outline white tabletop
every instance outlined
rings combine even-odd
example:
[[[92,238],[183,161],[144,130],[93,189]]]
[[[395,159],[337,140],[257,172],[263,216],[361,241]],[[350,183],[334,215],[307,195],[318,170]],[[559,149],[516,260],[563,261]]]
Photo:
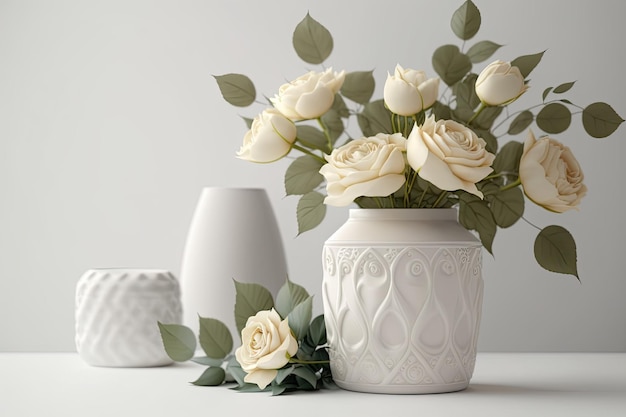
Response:
[[[626,416],[626,353],[553,353],[545,354],[479,353],[475,373],[469,388],[463,392],[429,395],[389,395],[356,393],[342,390],[299,393],[273,397],[268,393],[240,393],[223,387],[199,387],[188,384],[199,376],[203,369],[200,365],[188,363],[156,368],[99,368],[86,365],[76,353],[0,353],[0,417],[35,416],[67,417],[128,416],[210,416],[222,414],[282,417],[287,416],[396,416],[518,416]]]

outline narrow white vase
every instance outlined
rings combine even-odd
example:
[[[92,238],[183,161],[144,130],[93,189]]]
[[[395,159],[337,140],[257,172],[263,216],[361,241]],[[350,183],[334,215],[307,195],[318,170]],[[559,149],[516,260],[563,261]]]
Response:
[[[196,207],[188,234],[181,267],[181,288],[183,304],[184,324],[197,332],[198,328],[198,316],[219,319],[229,327],[235,341],[239,340],[234,318],[235,288],[234,281],[259,284],[265,287],[275,296],[287,278],[287,266],[282,239],[274,213],[265,189],[249,188],[228,188],[208,187],[203,189]]]
[[[331,365],[334,380],[340,388],[365,392],[399,394],[443,393],[467,388],[474,369],[483,293],[481,243],[457,222],[457,211],[453,209],[352,209],[348,220],[325,242],[323,256],[324,274],[322,291]]]
[[[76,327],[75,340],[77,351],[83,360],[92,366],[119,367],[145,367],[166,365],[172,363],[165,351],[158,327],[158,322],[180,324],[182,317],[179,283],[170,272],[163,270],[143,269],[113,268],[88,270],[80,278],[76,287],[75,321]]]

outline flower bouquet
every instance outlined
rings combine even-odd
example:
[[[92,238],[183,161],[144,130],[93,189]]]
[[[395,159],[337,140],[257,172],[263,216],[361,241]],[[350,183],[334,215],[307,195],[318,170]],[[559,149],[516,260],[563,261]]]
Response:
[[[363,208],[458,208],[459,221],[464,227],[477,233],[483,245],[491,253],[497,228],[508,228],[523,218],[525,205],[528,201],[559,214],[578,207],[587,190],[582,169],[570,148],[553,136],[569,129],[573,114],[580,114],[585,131],[593,138],[610,136],[624,120],[609,105],[600,101],[581,107],[563,96],[576,84],[570,81],[543,89],[538,105],[523,109],[512,109],[517,99],[529,91],[528,76],[541,61],[544,52],[520,56],[510,61],[495,60],[475,73],[473,65],[482,63],[499,50],[502,45],[485,40],[476,42],[463,51],[455,45],[443,45],[433,52],[432,65],[439,77],[430,77],[423,71],[397,65],[386,77],[382,99],[372,99],[375,88],[374,71],[338,72],[330,68],[309,72],[281,86],[269,102],[269,106],[253,119],[246,119],[249,129],[237,154],[239,158],[258,163],[270,163],[298,153],[287,169],[284,178],[286,194],[300,196],[297,206],[298,233],[312,229],[323,221],[327,205],[346,206],[353,203]],[[550,225],[538,228],[534,246],[535,258],[542,267],[550,271],[578,276],[576,246],[572,235],[562,226]],[[333,50],[333,38],[326,28],[307,14],[293,32],[293,45],[298,56],[308,64],[323,64]],[[234,106],[249,106],[256,101],[256,89],[250,77],[232,73],[215,77],[224,99]],[[474,2],[467,0],[454,12],[451,22],[452,31],[467,45],[480,28],[481,16]],[[346,127],[351,118],[356,118],[361,134],[353,135]],[[520,133],[526,136],[520,141],[511,139]]]

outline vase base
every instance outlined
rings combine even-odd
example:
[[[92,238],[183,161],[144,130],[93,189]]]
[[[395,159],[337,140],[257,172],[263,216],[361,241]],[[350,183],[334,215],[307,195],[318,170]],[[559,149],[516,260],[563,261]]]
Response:
[[[418,394],[434,394],[455,392],[465,390],[469,385],[469,381],[446,384],[408,384],[404,385],[368,384],[362,384],[335,380],[336,385],[341,388],[346,390],[365,393],[386,394],[399,394],[403,395]]]

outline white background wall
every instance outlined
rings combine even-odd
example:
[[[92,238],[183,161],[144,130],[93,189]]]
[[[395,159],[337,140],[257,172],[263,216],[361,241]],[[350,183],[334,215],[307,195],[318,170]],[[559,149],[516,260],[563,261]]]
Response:
[[[279,221],[287,253],[291,278],[317,295],[316,309],[321,310],[321,276],[320,253],[322,243],[347,217],[347,209],[331,209],[322,227],[296,238],[295,198],[285,198],[281,180],[288,161],[262,166],[235,159],[245,128],[240,116],[253,117],[263,106],[237,110],[224,102],[211,75],[235,72],[249,74],[262,95],[272,96],[280,84],[313,68],[300,61],[291,48],[291,32],[307,11],[335,36],[335,49],[328,62],[338,70],[375,70],[379,98],[386,73],[398,63],[432,73],[431,56],[435,48],[445,43],[460,44],[450,31],[449,18],[462,1],[245,1],[166,1],[0,0],[0,351],[74,351],[74,287],[80,275],[88,268],[123,266],[167,268],[178,275],[186,233],[199,194],[203,186],[266,187]],[[585,170],[589,192],[580,211],[558,216],[529,206],[526,217],[539,226],[556,222],[568,228],[577,239],[581,284],[571,277],[551,274],[537,266],[531,253],[535,230],[523,222],[497,235],[495,259],[485,254],[485,304],[479,349],[486,351],[626,351],[626,278],[623,266],[624,206],[623,158],[626,153],[625,126],[608,139],[596,140],[585,137],[578,116],[570,129],[558,138],[572,147]],[[504,1],[475,0],[483,15],[483,25],[476,38],[505,44],[496,57],[506,60],[548,49],[542,62],[531,76],[532,88],[519,104],[527,106],[539,103],[543,88],[568,81],[578,81],[568,98],[583,106],[594,101],[606,101],[625,117],[624,51],[626,2],[607,0],[577,2],[549,0]]]

